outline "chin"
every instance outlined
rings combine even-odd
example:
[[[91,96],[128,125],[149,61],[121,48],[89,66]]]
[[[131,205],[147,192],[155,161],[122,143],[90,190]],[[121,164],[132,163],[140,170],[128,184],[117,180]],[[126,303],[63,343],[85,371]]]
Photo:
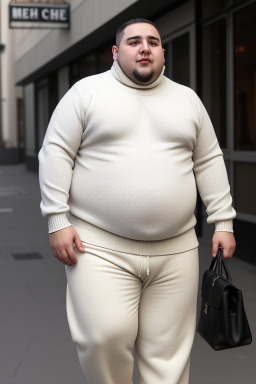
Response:
[[[155,80],[151,80],[156,76],[153,75],[155,75],[154,71],[151,70],[143,71],[134,70],[132,74],[135,81],[141,84],[145,84],[153,82]]]

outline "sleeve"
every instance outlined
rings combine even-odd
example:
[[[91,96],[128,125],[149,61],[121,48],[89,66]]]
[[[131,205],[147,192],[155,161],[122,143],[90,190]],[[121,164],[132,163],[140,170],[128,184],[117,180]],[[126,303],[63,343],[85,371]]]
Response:
[[[54,111],[49,123],[42,147],[39,153],[39,181],[42,199],[40,206],[42,215],[48,219],[49,233],[62,229],[71,225],[65,214],[69,211],[68,201],[74,163],[75,157],[79,148],[82,138],[84,123],[84,109],[80,98],[74,85],[62,98]]]
[[[199,193],[206,207],[207,216],[207,223],[215,223],[215,230],[233,232],[233,220],[236,215],[236,213],[232,206],[232,198],[230,194],[230,188],[226,169],[223,157],[213,126],[205,108],[199,98],[199,116],[199,131],[193,152],[194,170]]]

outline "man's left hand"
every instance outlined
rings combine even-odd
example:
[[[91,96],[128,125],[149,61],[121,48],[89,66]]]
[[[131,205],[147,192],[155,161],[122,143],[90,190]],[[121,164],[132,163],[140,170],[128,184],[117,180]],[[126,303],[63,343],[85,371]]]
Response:
[[[212,257],[216,257],[219,247],[223,248],[223,255],[224,259],[226,259],[232,257],[235,250],[236,244],[235,239],[233,233],[224,231],[218,231],[214,233],[212,241],[213,246],[212,249]]]

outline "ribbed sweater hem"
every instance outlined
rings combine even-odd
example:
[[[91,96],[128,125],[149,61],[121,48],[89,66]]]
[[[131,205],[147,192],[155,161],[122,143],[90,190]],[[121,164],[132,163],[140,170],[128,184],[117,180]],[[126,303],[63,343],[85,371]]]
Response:
[[[144,241],[129,239],[109,232],[91,224],[76,217],[69,213],[67,215],[68,220],[75,229],[83,242],[125,253],[156,256],[172,254],[184,252],[195,248],[199,245],[194,228],[191,229],[184,233],[174,237],[162,240],[154,241]]]

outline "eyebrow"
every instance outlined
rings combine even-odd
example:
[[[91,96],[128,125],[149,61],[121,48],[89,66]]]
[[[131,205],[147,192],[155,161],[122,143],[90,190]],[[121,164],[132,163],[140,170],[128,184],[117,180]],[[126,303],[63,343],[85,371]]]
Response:
[[[139,35],[135,36],[134,36],[127,38],[126,42],[127,41],[136,39],[140,39],[143,37]],[[160,42],[160,39],[154,36],[147,36],[148,39],[152,40],[156,40]]]

